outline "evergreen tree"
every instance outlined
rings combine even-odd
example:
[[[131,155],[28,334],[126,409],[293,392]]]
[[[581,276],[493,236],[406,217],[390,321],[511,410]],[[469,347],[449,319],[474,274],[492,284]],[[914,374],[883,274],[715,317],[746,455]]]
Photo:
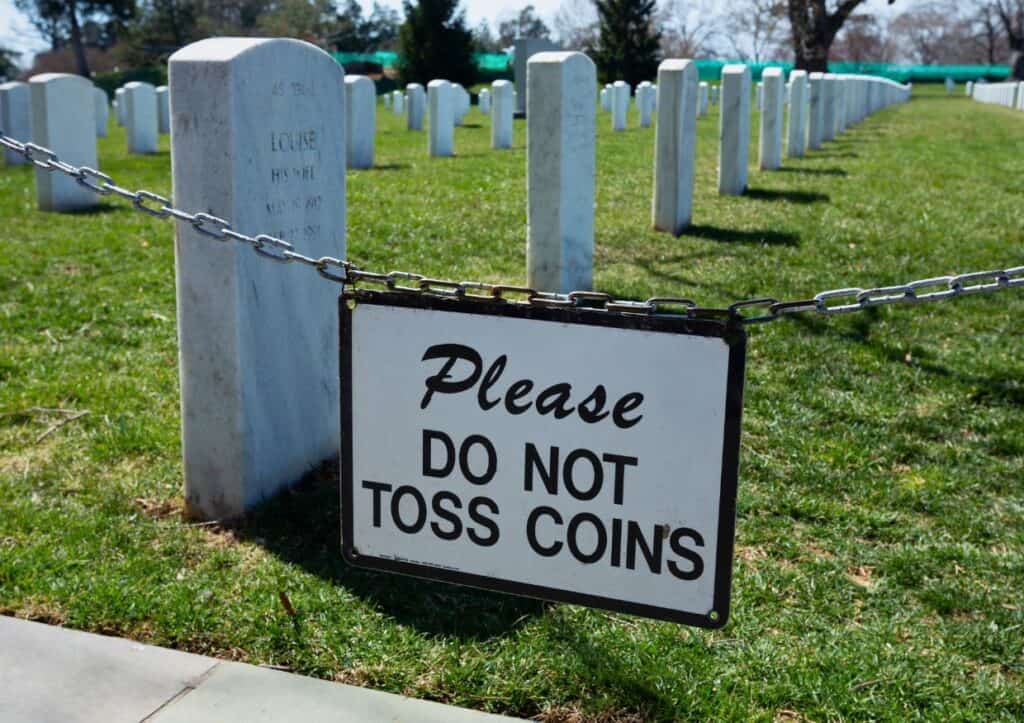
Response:
[[[626,81],[634,87],[641,82],[654,80],[657,72],[661,34],[654,26],[654,14],[657,0],[595,0],[599,21],[599,35],[595,46],[588,48],[589,53],[595,62],[602,82]]]
[[[415,3],[404,0],[405,20],[399,31],[400,58],[398,70],[403,83],[417,82],[425,85],[431,80],[442,79],[460,83],[467,87],[475,81],[476,69],[473,56],[475,39],[466,25],[464,13],[458,9],[459,0],[419,0]]]

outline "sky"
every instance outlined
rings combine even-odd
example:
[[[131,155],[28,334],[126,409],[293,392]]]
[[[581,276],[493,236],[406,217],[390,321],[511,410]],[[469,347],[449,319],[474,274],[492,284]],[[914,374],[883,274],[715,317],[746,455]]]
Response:
[[[498,25],[496,21],[516,14],[520,8],[527,4],[533,4],[541,18],[550,25],[553,17],[563,0],[463,0],[462,5],[465,9],[470,26],[475,26],[483,19],[488,20],[494,28]],[[45,48],[45,43],[41,40],[21,14],[14,8],[14,0],[0,0],[0,46],[31,53]],[[888,7],[885,0],[867,0],[864,6],[865,10],[887,14],[899,11],[901,5],[905,8],[909,3],[898,3],[893,7]],[[399,9],[402,3],[398,0],[383,0],[382,3]],[[728,0],[714,0],[713,5],[723,10],[728,4]],[[372,0],[359,0],[368,11],[372,6]]]

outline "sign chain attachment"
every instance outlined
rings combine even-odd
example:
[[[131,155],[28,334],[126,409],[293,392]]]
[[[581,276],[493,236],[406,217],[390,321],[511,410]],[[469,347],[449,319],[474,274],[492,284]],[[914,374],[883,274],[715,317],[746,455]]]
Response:
[[[78,167],[62,161],[52,149],[15,139],[0,129],[0,146],[18,153],[42,171],[63,173],[88,190],[102,196],[115,195],[131,201],[133,209],[159,219],[171,219],[191,224],[198,232],[221,242],[234,241],[248,246],[261,257],[281,264],[298,263],[314,270],[325,279],[350,287],[378,287],[380,291],[507,304],[523,304],[549,308],[581,308],[613,314],[656,316],[669,315],[697,319],[727,320],[746,325],[769,323],[794,314],[812,313],[832,315],[856,312],[881,305],[926,303],[967,295],[990,293],[1024,286],[1024,266],[940,276],[897,285],[868,288],[849,287],[822,291],[809,299],[782,301],[771,297],[740,300],[724,308],[705,308],[687,298],[653,297],[644,301],[616,299],[607,293],[591,291],[575,291],[565,294],[541,291],[529,287],[469,281],[455,282],[404,271],[376,272],[365,270],[347,260],[330,257],[312,257],[299,253],[290,242],[263,233],[252,236],[234,230],[230,222],[207,212],[190,213],[174,207],[170,198],[145,190],[134,191],[118,186],[110,175],[86,166]]]

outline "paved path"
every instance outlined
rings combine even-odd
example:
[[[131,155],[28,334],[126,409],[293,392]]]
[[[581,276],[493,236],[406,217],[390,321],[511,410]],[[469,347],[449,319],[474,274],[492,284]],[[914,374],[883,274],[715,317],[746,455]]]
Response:
[[[96,635],[0,616],[0,723],[220,723],[232,721],[287,723],[409,721],[429,723],[498,723],[510,719],[366,689],[141,644],[128,640]]]

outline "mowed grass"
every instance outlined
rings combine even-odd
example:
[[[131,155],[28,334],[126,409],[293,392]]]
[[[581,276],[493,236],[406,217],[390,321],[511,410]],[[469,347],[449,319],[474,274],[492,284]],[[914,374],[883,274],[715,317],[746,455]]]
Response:
[[[750,330],[731,623],[715,632],[355,570],[340,560],[337,479],[330,465],[233,528],[189,524],[182,515],[172,227],[108,200],[96,214],[61,215],[36,212],[31,170],[3,167],[0,177],[0,612],[313,675],[471,707],[552,721],[930,719],[1021,720],[1024,707],[1024,290],[913,307],[890,307],[842,317],[790,319]],[[694,227],[679,239],[649,230],[653,130],[611,133],[609,115],[599,114],[595,271],[597,288],[625,297],[688,296],[710,306],[754,296],[803,298],[828,288],[887,284],[955,272],[1024,264],[1024,114],[921,88],[911,103],[879,113],[826,147],[773,173],[750,172],[750,194],[722,199],[716,193],[717,115],[700,120]],[[404,269],[449,278],[522,283],[525,264],[525,128],[517,121],[515,150],[491,152],[488,120],[473,110],[456,134],[457,158],[428,159],[426,139],[380,108],[376,170],[348,173],[348,257],[375,270]],[[120,129],[100,143],[101,166],[123,186],[169,192],[169,155],[128,158]],[[90,412],[55,428],[69,417],[36,408]]]

